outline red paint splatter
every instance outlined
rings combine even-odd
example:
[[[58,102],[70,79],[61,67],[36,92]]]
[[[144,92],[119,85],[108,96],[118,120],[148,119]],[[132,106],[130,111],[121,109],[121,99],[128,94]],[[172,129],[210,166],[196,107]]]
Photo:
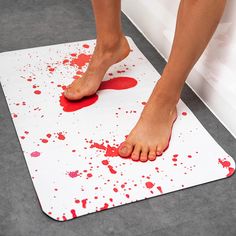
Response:
[[[59,134],[58,132],[58,139],[60,140],[64,140],[65,138],[65,137],[62,133],[61,131]]]
[[[109,206],[106,202],[103,207],[99,209],[102,210],[108,209],[108,205]]]
[[[76,198],[75,203],[79,204],[80,202],[81,201],[77,199]]]
[[[85,208],[86,208],[87,200],[88,199],[83,199],[82,202],[82,207]]]
[[[80,54],[75,58],[72,59],[70,64],[71,66],[75,66],[75,65],[79,67],[79,68],[83,67],[86,63],[88,63],[91,57],[91,55],[87,55],[82,53],[83,54]],[[70,55],[77,56],[73,54],[72,54]]]
[[[64,215],[63,215],[62,217],[65,222],[67,219]]]
[[[79,176],[79,172],[77,169],[76,171],[72,171],[67,174],[72,178],[78,177]]]
[[[185,116],[187,115],[187,112],[182,112],[182,115]]]
[[[155,185],[151,182],[149,181],[145,183],[146,187],[149,188],[149,189],[153,187]]]
[[[41,92],[40,90],[35,90],[34,93],[38,95],[42,93]]]
[[[63,111],[68,112],[70,112],[78,110],[91,105],[95,103],[98,99],[98,95],[96,94],[89,96],[83,98],[77,101],[71,101],[65,98],[63,91],[62,93],[59,100],[60,101],[60,105],[63,107]],[[130,88],[136,86],[137,82],[134,78],[126,77],[118,77],[116,78],[115,78],[105,81],[102,82],[98,90],[110,89],[117,90],[129,89]]]
[[[228,174],[225,176],[229,177],[234,174],[235,169],[231,167],[231,163],[229,161],[218,159],[219,162],[217,163],[219,163],[223,166],[221,167],[228,169]]]
[[[32,152],[31,155],[30,153],[31,157],[36,157],[40,156],[40,152],[36,151]]]
[[[77,217],[76,212],[74,209],[71,209],[71,213],[73,218],[76,218]]]
[[[91,173],[88,173],[87,176],[89,178],[93,176]]]

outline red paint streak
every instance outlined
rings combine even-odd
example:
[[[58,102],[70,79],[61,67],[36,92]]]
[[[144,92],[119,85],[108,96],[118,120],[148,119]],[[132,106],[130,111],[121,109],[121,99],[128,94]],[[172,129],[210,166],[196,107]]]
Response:
[[[90,146],[90,148],[94,148],[94,147],[98,149],[105,150],[106,150],[106,148],[103,144],[102,142],[102,144],[94,143]]]
[[[77,217],[76,213],[74,209],[71,209],[71,213],[73,218],[76,218]]]
[[[63,220],[66,221],[68,219],[64,216],[62,216]]]
[[[159,193],[163,193],[161,186],[158,186],[157,189],[161,192]]]
[[[58,132],[58,139],[60,140],[64,140],[65,138],[65,137],[62,133],[61,131],[59,134]]]
[[[36,151],[34,152],[32,152],[31,155],[30,153],[31,157],[36,157],[40,156],[40,152]]]
[[[115,171],[111,165],[108,165],[109,170],[111,173],[112,174],[116,174],[118,172],[116,171]]]
[[[82,207],[85,208],[86,208],[87,200],[88,199],[83,199],[82,202]]]
[[[153,187],[155,185],[153,183],[149,181],[150,182],[146,182],[145,184],[148,189],[149,187],[149,189]]]
[[[106,202],[103,207],[99,209],[102,210],[108,209],[108,205],[109,206]]]
[[[182,115],[185,116],[187,115],[187,112],[182,112]]]
[[[41,92],[40,90],[35,90],[34,93],[38,95],[42,93]]]
[[[86,63],[88,63],[91,57],[91,55],[87,55],[82,53],[83,54],[79,54],[77,58],[73,58],[71,61],[71,65],[70,63],[71,66],[75,66],[75,65],[79,67],[79,68],[83,67]],[[71,54],[71,55],[75,56],[72,54]]]
[[[229,161],[218,159],[219,163],[223,166],[221,167],[228,169],[229,172],[228,173],[226,176],[229,177],[234,174],[235,169],[231,167],[231,163]]]
[[[98,95],[96,94],[89,96],[83,98],[77,101],[71,101],[65,98],[63,91],[60,97],[60,104],[63,108],[64,111],[69,112],[75,111],[91,105],[95,103],[98,99]],[[134,78],[126,77],[116,77],[118,78],[113,78],[109,80],[105,81],[102,82],[98,90],[110,89],[117,90],[121,90],[128,89],[132,87],[136,86],[137,82]]]
[[[77,169],[76,171],[72,171],[67,174],[72,178],[78,177],[79,176],[79,172]]]

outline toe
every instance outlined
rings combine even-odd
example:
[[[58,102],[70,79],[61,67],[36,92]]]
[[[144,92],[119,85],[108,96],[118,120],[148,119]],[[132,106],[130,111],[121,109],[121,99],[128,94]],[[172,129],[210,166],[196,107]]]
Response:
[[[133,145],[126,141],[122,143],[121,142],[120,148],[119,146],[118,152],[121,157],[129,157],[131,153],[133,150]]]
[[[134,161],[138,161],[140,157],[141,147],[140,145],[135,145],[134,149],[131,155],[132,160]]]
[[[148,160],[148,150],[149,152],[148,147],[142,147],[142,151],[140,157],[140,161],[145,162]]]
[[[163,150],[160,145],[158,145],[156,150],[156,154],[157,156],[161,156],[163,152]]]
[[[148,160],[153,161],[156,159],[156,151],[155,147],[154,147],[150,148],[150,150],[148,156]]]

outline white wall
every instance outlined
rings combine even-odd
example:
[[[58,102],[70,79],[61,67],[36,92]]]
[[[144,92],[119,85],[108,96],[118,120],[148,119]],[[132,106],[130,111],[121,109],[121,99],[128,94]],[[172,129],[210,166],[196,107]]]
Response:
[[[186,82],[195,92],[205,104],[217,117],[236,138],[236,13],[236,0],[228,0],[224,14],[218,27],[206,50],[199,60],[190,74]],[[122,0],[122,10],[127,16],[136,26],[153,45],[166,60],[169,55],[174,33],[176,18],[179,2],[178,0]]]

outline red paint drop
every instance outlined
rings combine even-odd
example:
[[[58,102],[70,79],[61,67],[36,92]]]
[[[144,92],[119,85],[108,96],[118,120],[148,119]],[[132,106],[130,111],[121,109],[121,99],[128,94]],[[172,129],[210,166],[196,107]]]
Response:
[[[163,193],[161,186],[158,186],[157,189],[161,192],[159,193]]]
[[[185,116],[187,115],[187,112],[182,112],[182,115]]]
[[[115,192],[118,192],[118,189],[117,188],[113,188],[114,193]]]
[[[49,141],[46,139],[42,139],[40,140],[44,143],[47,143]]]
[[[64,140],[65,138],[65,137],[62,133],[61,131],[59,134],[58,132],[58,139],[60,140]]]
[[[79,172],[77,169],[76,171],[72,171],[67,174],[72,178],[76,178],[75,177],[79,176]]]
[[[80,202],[80,200],[75,200],[75,203],[79,204]]]
[[[32,152],[31,155],[30,153],[31,157],[36,157],[40,156],[40,152],[36,151],[34,152]]]
[[[149,189],[153,187],[155,185],[153,183],[149,181],[150,182],[146,182],[145,184],[148,189],[149,187]]]
[[[84,49],[85,48],[89,48],[89,45],[87,44],[83,44]]]
[[[98,95],[96,94],[89,96],[83,98],[77,101],[71,101],[65,98],[64,93],[62,93],[60,97],[60,104],[63,108],[64,111],[69,112],[75,111],[91,105],[95,103],[98,99]],[[110,89],[117,90],[129,89],[130,88],[136,86],[137,82],[134,78],[126,77],[118,77],[116,78],[115,78],[105,81],[102,82],[98,90]]]
[[[41,92],[40,90],[35,90],[34,93],[38,95],[42,93]]]
[[[108,165],[110,163],[106,160],[103,160],[102,163],[104,165]]]
[[[104,210],[108,208],[108,206],[109,206],[106,202],[102,208],[100,208],[100,210]]]
[[[82,202],[82,207],[85,208],[86,208],[87,200],[88,199],[83,199]]]
[[[65,222],[67,219],[64,215],[63,215],[62,217]]]
[[[76,213],[74,209],[71,209],[71,213],[73,218],[76,218],[77,217]]]
[[[93,174],[89,173],[87,175],[88,178],[92,177],[92,175]]]

